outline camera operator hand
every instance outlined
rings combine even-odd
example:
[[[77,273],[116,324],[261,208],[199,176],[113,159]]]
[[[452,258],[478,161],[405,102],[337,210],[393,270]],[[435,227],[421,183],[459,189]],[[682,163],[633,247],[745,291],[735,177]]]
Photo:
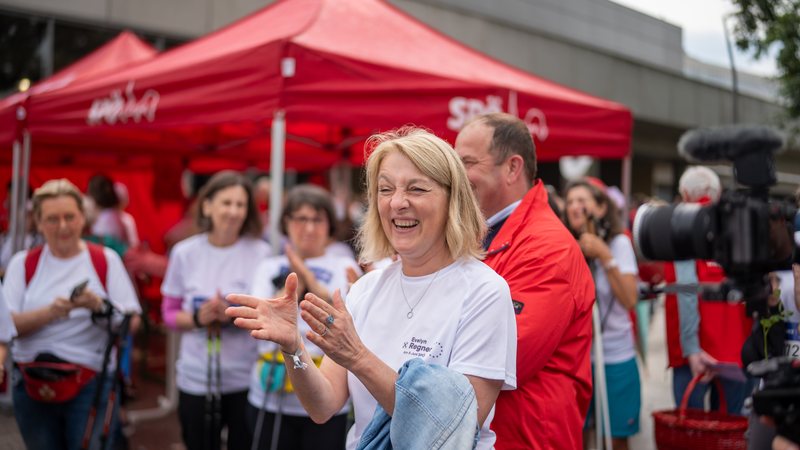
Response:
[[[788,439],[780,435],[776,435],[772,442],[772,450],[800,450],[800,446]],[[774,422],[770,417],[762,416],[758,418],[760,422],[770,427],[776,427]]]
[[[693,378],[703,373],[704,375],[700,382],[706,383],[710,382],[716,374],[711,370],[711,366],[718,363],[718,361],[701,349],[699,352],[692,354],[687,357]]]

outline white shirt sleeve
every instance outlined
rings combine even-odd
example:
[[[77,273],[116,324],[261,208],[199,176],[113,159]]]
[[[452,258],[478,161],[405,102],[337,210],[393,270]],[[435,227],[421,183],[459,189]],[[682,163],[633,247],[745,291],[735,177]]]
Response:
[[[17,333],[8,307],[1,290],[0,291],[0,343],[7,343],[11,341],[11,339],[15,337]]]
[[[516,321],[513,309],[509,287],[504,280],[498,278],[489,282],[481,283],[473,292],[462,314],[456,335],[458,336],[452,349],[449,367],[466,375],[471,375],[493,380],[504,380],[503,390],[516,389]],[[506,327],[498,325],[505,323]]]
[[[161,291],[162,295],[166,297],[182,298],[185,292],[185,290],[182,273],[183,269],[183,253],[182,248],[179,243],[172,251],[171,255],[169,256],[166,273],[162,282]]]
[[[104,251],[108,266],[107,269],[106,286],[109,301],[124,313],[141,313],[141,309],[138,298],[129,276],[118,254],[112,250],[106,247]]]
[[[613,238],[610,244],[610,249],[613,257],[617,262],[620,273],[627,274],[638,275],[638,266],[634,250],[630,240],[625,234],[619,234]]]
[[[28,251],[23,251],[14,255],[8,265],[3,282],[3,296],[10,312],[17,313],[21,310],[26,288],[25,284],[24,261]]]

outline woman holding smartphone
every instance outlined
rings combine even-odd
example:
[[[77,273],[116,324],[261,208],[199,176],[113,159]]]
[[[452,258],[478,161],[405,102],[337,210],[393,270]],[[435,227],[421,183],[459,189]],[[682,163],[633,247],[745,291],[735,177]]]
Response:
[[[95,417],[103,418],[113,376],[100,376],[112,370],[103,371],[104,352],[109,342],[109,311],[115,310],[127,313],[140,313],[140,307],[134,289],[118,255],[109,249],[84,242],[81,237],[85,222],[80,191],[66,179],[50,180],[34,192],[33,215],[39,230],[45,238],[45,246],[18,253],[10,261],[2,289],[18,335],[12,346],[15,365],[12,392],[16,419],[26,447],[30,449],[78,449],[87,436],[91,439],[91,448],[98,448],[103,420],[89,420],[92,411],[96,406]],[[104,448],[111,448],[113,435],[107,437]],[[47,383],[36,377],[36,373],[48,375]]]

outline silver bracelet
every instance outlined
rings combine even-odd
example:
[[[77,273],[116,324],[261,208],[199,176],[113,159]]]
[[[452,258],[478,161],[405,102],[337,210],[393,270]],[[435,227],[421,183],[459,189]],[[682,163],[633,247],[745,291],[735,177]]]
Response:
[[[290,356],[293,362],[293,368],[296,369],[306,370],[308,364],[304,362],[300,358],[303,353],[302,349],[298,346],[297,350],[293,353],[289,353],[282,350],[280,351],[288,356]]]

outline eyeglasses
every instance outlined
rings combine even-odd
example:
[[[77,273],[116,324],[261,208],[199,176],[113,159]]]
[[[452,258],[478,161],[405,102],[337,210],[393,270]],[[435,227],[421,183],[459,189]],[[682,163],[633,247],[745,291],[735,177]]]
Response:
[[[326,217],[322,216],[315,217],[301,216],[289,216],[288,219],[293,222],[304,227],[310,224],[316,227],[320,226],[328,222]]]
[[[68,213],[60,216],[58,215],[53,215],[42,218],[42,222],[47,226],[55,227],[59,226],[62,220],[68,225],[72,224],[77,220],[78,216],[75,214]]]

